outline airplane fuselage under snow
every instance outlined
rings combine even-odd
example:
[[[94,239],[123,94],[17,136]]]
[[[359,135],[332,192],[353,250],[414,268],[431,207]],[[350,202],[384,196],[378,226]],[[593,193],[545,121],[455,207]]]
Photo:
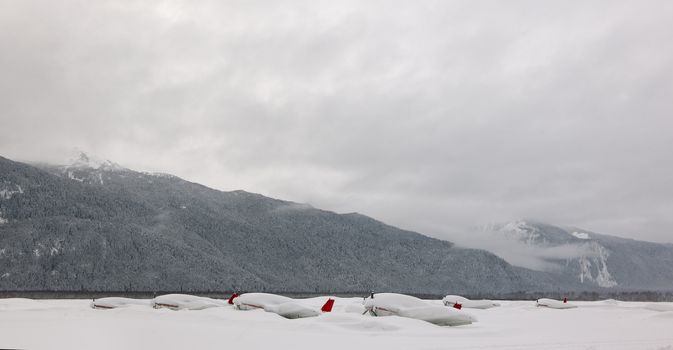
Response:
[[[246,293],[239,296],[233,297],[231,301],[237,309],[242,310],[262,309],[268,312],[275,313],[285,318],[292,319],[317,316],[324,312],[329,312],[334,302],[334,299],[329,299],[321,310],[315,309],[301,304],[291,298],[273,294],[263,293]]]

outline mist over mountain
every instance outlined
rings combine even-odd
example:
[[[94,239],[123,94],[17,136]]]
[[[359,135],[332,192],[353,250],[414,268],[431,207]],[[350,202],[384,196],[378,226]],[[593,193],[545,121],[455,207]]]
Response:
[[[108,161],[81,154],[68,165],[26,164],[0,158],[0,290],[233,290],[304,291],[339,292],[373,290],[424,293],[502,293],[526,290],[594,290],[598,288],[666,288],[670,269],[658,268],[670,259],[670,247],[603,236],[588,233],[592,238],[558,238],[547,228],[536,230],[545,239],[529,238],[532,249],[554,249],[567,243],[580,244],[591,241],[597,244],[583,260],[558,254],[544,262],[558,267],[569,266],[573,269],[529,269],[512,265],[495,254],[482,250],[457,247],[452,243],[394,227],[357,213],[339,214],[314,208],[309,205],[275,199],[243,191],[221,192],[171,175],[137,172]],[[626,259],[633,254],[649,255],[636,262]],[[593,273],[604,268],[605,261],[610,275]],[[654,261],[662,261],[655,269],[645,270]],[[583,278],[576,277],[582,266],[587,268]],[[607,260],[596,260],[604,253]]]
[[[471,232],[472,237],[469,241],[463,237],[461,241],[462,245],[489,250],[514,265],[563,275],[576,280],[585,285],[596,285],[603,288],[669,290],[673,289],[673,245],[640,241],[601,234],[578,228],[556,226],[530,220],[520,220],[506,223],[486,225]]]

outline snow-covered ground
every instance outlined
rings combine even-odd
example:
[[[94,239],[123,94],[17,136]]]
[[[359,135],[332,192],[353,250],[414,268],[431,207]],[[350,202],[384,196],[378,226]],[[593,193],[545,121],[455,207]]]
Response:
[[[469,313],[479,320],[474,324],[456,327],[441,327],[422,321],[394,316],[376,317],[345,311],[354,309],[352,304],[363,300],[358,298],[336,298],[333,311],[316,317],[290,320],[264,310],[240,311],[229,306],[195,310],[154,309],[148,306],[134,305],[111,310],[91,309],[89,300],[52,300],[0,299],[0,348],[33,349],[268,349],[533,349],[673,349],[673,303],[646,303],[609,301],[587,302],[573,302],[578,308],[563,310],[536,307],[534,301],[500,301],[502,306],[486,310],[470,309]],[[299,300],[305,305],[319,309],[327,297]],[[431,301],[441,306],[441,301]]]

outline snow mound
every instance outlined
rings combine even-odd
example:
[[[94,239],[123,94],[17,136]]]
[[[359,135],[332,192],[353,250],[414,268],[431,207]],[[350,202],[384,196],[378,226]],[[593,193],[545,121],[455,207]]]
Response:
[[[94,299],[90,304],[90,306],[95,309],[111,309],[130,306],[135,305],[146,306],[150,306],[151,300],[143,299],[136,299],[120,297],[104,297],[106,298]]]
[[[544,307],[556,309],[567,309],[576,308],[577,306],[573,304],[567,302],[551,299],[543,298],[536,300],[536,306],[540,307]]]
[[[167,308],[175,310],[181,310],[185,309],[190,310],[200,310],[215,307],[222,307],[227,306],[226,301],[203,297],[181,294],[169,294],[165,295],[159,296],[151,300],[150,305],[155,308]]]
[[[461,296],[455,295],[447,295],[442,299],[442,303],[446,306],[452,307],[456,304],[458,304],[465,308],[483,309],[487,309],[500,306],[500,304],[496,302],[489,300],[471,300]]]
[[[343,311],[347,313],[352,313],[363,314],[367,311],[364,306],[362,301],[358,302],[355,302],[347,304],[344,306]]]

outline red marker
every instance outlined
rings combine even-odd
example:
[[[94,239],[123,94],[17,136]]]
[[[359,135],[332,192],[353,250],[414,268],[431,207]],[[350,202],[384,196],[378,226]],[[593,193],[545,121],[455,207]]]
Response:
[[[228,304],[233,304],[233,300],[240,295],[237,293],[233,293],[231,297],[228,300]]]
[[[326,303],[322,306],[321,311],[324,312],[331,312],[335,299],[329,298]]]

